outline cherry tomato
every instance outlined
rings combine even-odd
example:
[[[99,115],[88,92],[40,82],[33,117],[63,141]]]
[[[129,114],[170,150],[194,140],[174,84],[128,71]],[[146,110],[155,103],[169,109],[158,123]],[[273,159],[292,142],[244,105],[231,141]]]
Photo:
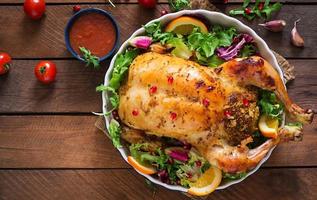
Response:
[[[24,3],[24,12],[32,19],[37,20],[35,19],[40,19],[42,16],[44,14],[46,5],[45,4],[45,0],[25,0]]]
[[[138,3],[142,6],[146,8],[154,8],[156,6],[157,0],[138,0]]]
[[[10,67],[11,58],[9,54],[2,52],[0,52],[0,75],[7,73]]]
[[[81,10],[81,7],[79,5],[75,5],[74,7],[73,5],[73,10],[75,13]]]
[[[36,66],[34,70],[35,75],[39,81],[45,84],[48,84],[54,81],[56,76],[56,72],[57,72],[55,63],[54,63],[50,61],[40,61]]]

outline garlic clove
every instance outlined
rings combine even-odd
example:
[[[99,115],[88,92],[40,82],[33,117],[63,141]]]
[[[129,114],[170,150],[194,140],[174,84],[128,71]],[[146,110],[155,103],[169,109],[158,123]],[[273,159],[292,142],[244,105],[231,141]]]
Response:
[[[259,24],[259,26],[262,26],[268,30],[274,32],[279,32],[283,31],[283,30],[286,25],[286,24],[285,20],[272,20],[274,21],[270,21],[263,24]]]
[[[129,44],[134,47],[142,49],[148,49],[152,42],[152,38],[147,36],[138,36],[134,38],[129,41]]]
[[[294,27],[291,32],[291,41],[294,46],[300,47],[304,47],[304,40],[300,35],[297,30],[297,23],[301,20],[299,19],[294,22]]]

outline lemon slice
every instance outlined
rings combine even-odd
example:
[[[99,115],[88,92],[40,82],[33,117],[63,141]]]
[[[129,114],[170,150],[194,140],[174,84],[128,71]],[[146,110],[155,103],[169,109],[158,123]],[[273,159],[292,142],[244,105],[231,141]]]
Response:
[[[205,24],[201,21],[195,18],[184,16],[173,20],[166,26],[165,31],[168,32],[173,32],[177,34],[186,35],[190,34],[193,30],[195,27],[199,27],[201,32],[203,33],[207,33],[208,31],[208,30]]]
[[[136,159],[131,156],[128,156],[127,161],[128,159],[128,163],[138,171],[144,174],[145,174],[149,175],[157,173],[156,172],[156,170],[154,168],[141,165]]]
[[[204,174],[203,173],[196,182],[192,184],[190,188],[188,189],[188,193],[192,195],[200,196],[204,196],[209,194],[213,192],[220,184],[222,179],[222,171],[216,167],[211,166]]]
[[[272,138],[276,139],[278,135],[278,126],[279,124],[278,119],[274,119],[266,115],[262,115],[260,118],[259,123],[258,125],[261,132],[263,136],[270,138]]]

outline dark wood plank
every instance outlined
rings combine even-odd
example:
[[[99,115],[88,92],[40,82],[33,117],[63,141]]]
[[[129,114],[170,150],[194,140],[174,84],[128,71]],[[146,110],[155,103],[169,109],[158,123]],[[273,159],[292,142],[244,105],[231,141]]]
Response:
[[[145,183],[144,178],[131,170],[33,170],[0,170],[0,195],[1,199],[63,199],[65,200],[77,198],[75,199],[107,199],[111,200],[120,199],[136,199],[140,200],[145,199],[161,200],[168,199],[191,199],[180,193],[168,190],[161,187],[157,187],[155,194]],[[217,191],[210,195],[208,199],[224,199],[228,200],[247,199],[263,200],[266,199],[277,200],[284,199],[295,200],[299,199],[304,200],[312,200],[317,198],[316,182],[317,172],[316,168],[302,168],[300,169],[262,169],[258,172],[241,183],[224,190]]]
[[[1,131],[0,132],[0,168],[127,168],[130,166],[125,163],[118,152],[116,151],[107,137],[94,127],[94,123],[97,117],[93,116],[0,116]],[[317,123],[315,119],[312,125],[305,127],[304,141],[296,143],[292,142],[279,145],[265,166],[317,166],[317,134]]]
[[[34,74],[33,69],[39,61],[31,60],[17,60],[13,62],[10,73],[0,78],[0,101],[5,103],[0,103],[0,112],[4,113],[11,112],[84,112],[101,111],[101,95],[95,91],[96,86],[103,83],[105,72],[110,62],[102,63],[102,69],[96,70],[85,66],[85,64],[76,60],[71,60],[67,61],[63,60],[55,60],[57,67],[57,75],[56,82],[51,85],[44,85],[38,82]]]
[[[0,6],[0,22],[6,29],[0,29],[0,34],[1,50],[11,53],[14,58],[41,58],[45,57],[54,58],[60,57],[67,58],[72,56],[65,50],[64,37],[64,28],[68,19],[72,14],[72,6],[60,5],[51,5],[47,7],[46,17],[39,21],[30,21],[24,14],[21,6]],[[288,24],[283,34],[279,33],[270,33],[257,25],[260,21],[245,22],[258,32],[267,42],[272,49],[279,51],[283,56],[295,58],[317,58],[317,48],[315,44],[317,43],[317,24],[312,20],[315,16],[316,5],[284,5],[281,11],[276,17],[287,20]],[[158,5],[155,10],[146,10],[135,4],[125,5],[120,4],[115,9],[109,5],[84,5],[81,7],[98,7],[106,10],[112,13],[119,22],[121,30],[121,41],[124,41],[132,33],[143,24],[150,20],[159,16],[162,9],[166,9],[169,5],[165,4]],[[293,22],[299,18],[303,19],[298,26],[299,30],[305,39],[306,43],[306,47],[302,49],[294,47],[290,44],[290,32]],[[239,5],[229,5],[219,7],[223,10],[228,11]]]
[[[102,69],[98,71],[84,66],[84,64],[76,60],[55,60],[58,68],[57,80],[53,85],[41,85],[36,79],[33,73],[33,68],[38,61],[30,60],[14,60],[10,73],[0,78],[0,101],[5,103],[0,103],[0,113],[33,112],[61,112],[65,113],[74,112],[101,112],[101,95],[95,92],[95,87],[103,82],[105,72],[108,65],[108,62],[102,64]],[[295,65],[297,77],[295,81],[289,85],[289,89],[290,95],[295,102],[306,108],[311,108],[317,111],[317,67],[317,60],[291,60],[290,62]]]
[[[104,167],[109,168],[128,167],[124,160],[122,160],[119,153],[112,145],[109,139],[100,131],[93,126],[97,118],[94,116],[6,116],[1,116],[0,119],[1,128],[0,133],[0,168],[90,168],[100,168]]]

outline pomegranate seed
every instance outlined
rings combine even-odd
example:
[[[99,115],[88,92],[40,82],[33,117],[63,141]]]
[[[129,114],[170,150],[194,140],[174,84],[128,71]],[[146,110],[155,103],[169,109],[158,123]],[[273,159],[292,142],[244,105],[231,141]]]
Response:
[[[222,2],[227,3],[228,3],[228,0],[225,0]]]
[[[150,95],[151,95],[157,92],[157,86],[151,86],[149,89],[149,91]]]
[[[202,102],[205,107],[208,107],[210,103],[209,99],[205,98],[204,98]]]
[[[200,162],[199,160],[195,162],[196,166],[199,167],[200,167],[202,163],[201,164],[201,160]]]
[[[249,15],[251,13],[251,9],[249,8],[245,8],[245,14]]]
[[[119,115],[117,110],[113,110],[112,113],[113,118],[118,121],[120,120]]]
[[[187,177],[190,178],[192,178],[192,174],[191,173],[187,173]]]
[[[192,145],[190,143],[184,142],[184,144],[183,148],[186,150],[190,150],[192,147]]]
[[[258,8],[259,10],[263,10],[264,4],[262,1],[260,4],[259,2]]]
[[[175,120],[177,118],[177,114],[175,112],[171,112],[170,114],[170,118],[173,120]]]
[[[207,88],[207,92],[209,92],[215,89],[215,87],[213,86],[208,86]]]
[[[163,16],[169,13],[168,12],[167,10],[166,10],[161,10],[160,15]]]
[[[173,84],[174,79],[173,78],[172,76],[168,76],[168,79],[167,80],[169,84]]]
[[[133,117],[134,116],[137,116],[139,113],[140,112],[136,109],[135,108],[132,112]]]
[[[247,107],[248,107],[250,103],[248,99],[243,99],[243,105]]]
[[[73,11],[76,12],[80,11],[81,9],[82,8],[78,5],[74,5],[76,6],[73,6]]]
[[[224,115],[228,118],[230,118],[232,115],[232,113],[228,110],[227,109],[224,113]]]

